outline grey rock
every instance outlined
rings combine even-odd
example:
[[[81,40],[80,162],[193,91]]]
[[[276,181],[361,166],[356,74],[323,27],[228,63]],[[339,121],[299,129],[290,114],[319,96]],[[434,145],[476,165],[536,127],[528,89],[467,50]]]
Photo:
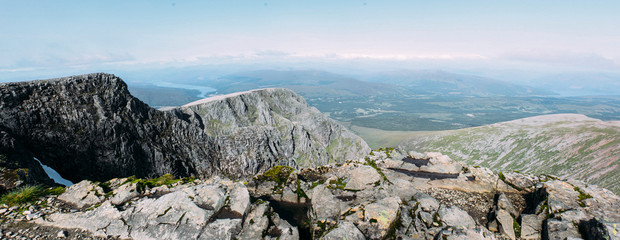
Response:
[[[496,218],[499,225],[499,229],[502,234],[511,239],[516,239],[516,236],[514,230],[514,220],[510,213],[504,209],[500,209],[496,211]]]
[[[115,205],[119,205],[124,203],[132,198],[133,198],[139,195],[139,193],[137,190],[137,184],[135,183],[125,183],[127,184],[120,185],[112,191],[112,196],[110,199],[111,203]]]
[[[311,196],[312,202],[312,209],[316,219],[322,220],[329,219],[337,219],[342,210],[341,204],[339,200],[331,193],[331,191],[322,184],[320,184],[314,188]]]
[[[70,186],[66,188],[65,192],[58,197],[58,199],[67,203],[75,206],[78,208],[82,208],[91,206],[102,202],[104,199],[102,196],[104,195],[103,190],[98,186],[87,180],[85,180]]]
[[[378,201],[375,203],[371,203],[365,206],[365,212],[364,221],[357,225],[367,238],[374,239],[381,239],[386,236],[390,227],[398,217],[401,200],[397,197],[388,197]]]
[[[440,206],[438,201],[436,199],[425,193],[415,193],[414,197],[419,203],[422,210],[426,212],[433,212],[438,210]]]
[[[426,154],[429,159],[429,165],[421,166],[419,170],[429,172],[446,173],[457,174],[462,171],[463,166],[461,162],[456,162],[446,155],[436,152],[428,152]]]
[[[581,236],[576,226],[572,223],[567,221],[563,221],[555,219],[548,219],[546,222],[547,236],[542,235],[544,239],[555,240],[563,240],[568,238],[572,238],[581,239]]]
[[[272,216],[272,221],[274,225],[269,230],[269,232],[274,233],[279,233],[275,235],[275,239],[288,240],[295,240],[299,239],[299,233],[297,228],[292,226],[291,224],[284,220],[280,218],[278,214],[274,213]]]
[[[561,181],[557,180],[553,180],[544,183],[544,188],[548,196],[548,204],[550,213],[555,213],[568,210],[581,208],[578,202],[579,192],[575,191],[573,186],[566,182]]]
[[[246,187],[241,183],[235,183],[230,192],[229,198],[230,202],[230,208],[231,212],[235,213],[240,218],[245,215],[249,208],[250,204],[250,196],[248,191]]]
[[[322,237],[322,239],[329,240],[364,240],[366,239],[362,232],[352,223],[347,221],[343,221],[345,222],[339,222],[337,227]]]
[[[350,178],[345,187],[347,189],[358,190],[362,190],[367,188],[371,188],[375,187],[375,183],[376,183],[381,181],[381,177],[378,173],[372,166],[362,165],[357,168],[353,169],[350,173]]]
[[[251,209],[247,215],[244,222],[243,228],[240,233],[238,237],[241,240],[246,240],[259,239],[262,237],[262,233],[266,231],[269,224],[269,219],[266,214],[269,208],[268,204],[266,202],[256,205],[252,205]]]
[[[427,227],[431,227],[434,220],[432,214],[427,212],[420,212],[419,215],[420,218],[426,226]]]
[[[203,240],[220,239],[224,240],[229,239],[234,239],[237,235],[241,229],[241,225],[242,219],[217,219],[217,220],[207,225],[200,236],[197,239]]]
[[[545,219],[533,214],[524,214],[522,215],[521,216],[521,238],[524,239],[541,239],[542,225],[544,220]]]
[[[468,213],[461,209],[455,206],[449,207],[441,206],[438,211],[439,217],[441,221],[444,226],[452,226],[457,227],[459,226],[467,228],[473,228],[476,224],[474,220]]]
[[[497,207],[500,209],[506,210],[511,215],[515,218],[519,216],[520,215],[519,213],[514,206],[511,201],[506,195],[503,191],[499,196],[497,204]]]

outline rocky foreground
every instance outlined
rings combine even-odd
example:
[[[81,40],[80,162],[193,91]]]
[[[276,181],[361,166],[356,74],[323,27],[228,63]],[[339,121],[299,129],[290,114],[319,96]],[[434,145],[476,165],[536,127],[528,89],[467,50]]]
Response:
[[[246,183],[217,177],[206,179],[174,179],[170,174],[151,180],[133,178],[117,178],[104,182],[83,181],[68,188],[59,196],[49,196],[29,205],[14,207],[3,206],[0,211],[4,236],[10,239],[32,238],[45,239],[64,237],[71,239],[85,238],[184,239],[619,239],[620,215],[620,198],[610,191],[576,181],[563,181],[551,176],[533,176],[516,172],[493,174],[488,168],[467,166],[438,153],[416,153],[402,154],[389,149],[371,152],[365,159],[298,170],[285,166],[276,166]]]

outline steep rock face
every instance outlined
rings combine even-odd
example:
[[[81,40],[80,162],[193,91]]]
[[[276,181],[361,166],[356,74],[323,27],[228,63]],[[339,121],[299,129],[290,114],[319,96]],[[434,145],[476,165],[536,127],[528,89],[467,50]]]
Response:
[[[183,106],[174,110],[190,117],[190,121],[202,127],[207,135],[211,135],[220,147],[219,151],[227,164],[219,166],[226,173],[234,173],[246,175],[255,173],[265,170],[274,164],[296,167],[314,167],[329,163],[355,159],[365,156],[370,150],[367,144],[359,137],[355,135],[333,120],[320,113],[317,109],[309,106],[303,98],[290,90],[273,88],[256,90],[203,99]]]
[[[0,128],[6,136],[19,145],[21,150],[15,150],[3,142],[0,153],[8,164],[18,162],[22,165],[32,165],[32,157],[36,157],[43,163],[55,169],[64,177],[75,182],[83,179],[100,180],[131,175],[150,177],[171,173],[177,176],[194,176],[205,177],[219,173],[235,178],[251,176],[276,164],[295,166],[312,166],[333,161],[341,161],[366,154],[369,150],[365,142],[307,105],[302,98],[287,90],[266,90],[240,94],[236,97],[223,100],[189,106],[166,112],[155,110],[134,97],[128,92],[126,84],[119,78],[111,74],[98,73],[46,80],[0,84]]]
[[[77,181],[85,178],[98,180],[118,176],[136,175],[141,176],[153,176],[165,173],[173,173],[177,175],[188,175],[196,173],[207,175],[215,170],[210,164],[217,156],[210,148],[210,140],[200,130],[168,113],[161,112],[151,108],[129,94],[126,84],[119,78],[113,75],[98,73],[63,78],[37,81],[0,84],[0,126],[17,139],[36,157],[70,180]]]

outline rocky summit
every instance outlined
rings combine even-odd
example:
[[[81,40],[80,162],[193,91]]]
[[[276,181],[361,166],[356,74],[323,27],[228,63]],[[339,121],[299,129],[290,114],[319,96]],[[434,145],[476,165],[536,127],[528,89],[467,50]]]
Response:
[[[188,105],[169,111],[161,111],[151,108],[130,94],[125,83],[119,78],[111,74],[97,73],[56,79],[0,84],[0,164],[3,168],[0,180],[4,189],[12,188],[15,182],[44,183],[49,181],[34,157],[57,171],[64,177],[75,182],[85,179],[105,181],[111,178],[135,175],[141,177],[155,177],[168,173],[183,177],[189,176],[208,177],[217,174],[234,178],[250,177],[275,165],[300,166],[316,166],[330,162],[340,162],[366,155],[370,150],[363,140],[311,107],[300,97],[291,91],[283,89],[268,89],[232,95]]]
[[[65,189],[64,193],[44,197],[31,204],[18,207],[1,206],[0,211],[5,236],[11,239],[29,238],[50,239],[61,233],[67,238],[116,239],[618,239],[620,216],[620,198],[610,191],[576,181],[564,181],[551,176],[536,176],[513,172],[496,175],[486,168],[469,166],[438,153],[415,153],[405,154],[387,149],[370,152],[367,157],[338,164],[334,163],[319,167],[296,169],[286,166],[276,166],[245,183],[216,176],[203,180],[190,178],[178,179],[168,174],[155,179],[117,178],[104,182],[83,181]]]

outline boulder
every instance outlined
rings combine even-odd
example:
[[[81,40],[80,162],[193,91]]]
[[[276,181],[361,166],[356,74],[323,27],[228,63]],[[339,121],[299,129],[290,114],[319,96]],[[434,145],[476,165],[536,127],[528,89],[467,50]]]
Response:
[[[428,212],[433,212],[438,210],[440,206],[438,201],[436,199],[425,193],[415,193],[414,198],[418,201],[419,205],[423,211]]]
[[[555,219],[547,219],[546,224],[546,237],[543,233],[543,239],[557,240],[572,238],[577,239],[581,239],[581,236],[576,226],[572,223],[567,221],[563,221]]]
[[[70,186],[66,188],[65,192],[60,195],[58,199],[66,203],[73,205],[79,209],[92,206],[101,203],[104,199],[104,192],[102,188],[95,184],[87,180],[84,180],[76,184]]]
[[[119,205],[124,203],[129,200],[139,195],[139,193],[137,190],[137,184],[135,183],[125,183],[112,191],[112,196],[110,199],[111,203],[115,205]]]
[[[331,191],[322,184],[320,184],[314,188],[311,196],[312,202],[312,208],[315,218],[319,220],[332,219],[337,219],[342,210],[340,202],[331,192]]]
[[[573,186],[569,183],[557,180],[553,180],[544,183],[544,188],[547,194],[548,204],[550,213],[556,213],[560,212],[579,208],[580,206],[578,202],[579,192],[575,191]]]
[[[234,214],[240,218],[243,217],[249,208],[250,204],[250,196],[248,191],[246,187],[241,183],[237,183],[233,185],[233,186],[230,192],[229,198],[230,202],[230,211]]]
[[[217,239],[226,240],[235,239],[235,238],[241,229],[241,225],[242,219],[217,219],[217,220],[207,225],[202,232],[196,239],[203,240],[208,240]]]
[[[247,215],[244,222],[243,228],[238,236],[238,239],[243,240],[248,240],[259,239],[262,237],[262,233],[266,231],[269,224],[269,218],[267,217],[267,213],[269,209],[268,202],[263,202],[255,205],[252,205],[250,210]]]
[[[498,199],[497,205],[498,209],[502,209],[507,211],[512,217],[517,218],[520,214],[516,209],[509,198],[507,197],[505,193],[502,192],[499,196]]]
[[[385,237],[388,233],[390,229],[396,220],[398,218],[400,205],[401,200],[397,197],[388,197],[378,201],[375,203],[370,203],[364,207],[365,211],[364,221],[358,224],[359,229],[370,239],[380,239]]]
[[[542,225],[544,220],[545,219],[533,214],[522,214],[521,217],[521,238],[524,239],[541,239]]]
[[[363,190],[363,189],[375,187],[375,183],[380,182],[382,177],[378,174],[377,170],[370,166],[363,165],[350,171],[350,178],[345,187],[345,189],[359,190]]]
[[[458,207],[454,206],[451,207],[441,206],[438,211],[439,216],[441,223],[445,226],[450,226],[457,227],[459,226],[472,229],[476,224],[473,218],[466,212]]]
[[[352,223],[347,221],[343,221],[345,222],[339,222],[337,227],[322,237],[322,239],[329,240],[344,240],[342,239],[351,240],[364,240],[366,239],[362,232]]]
[[[510,213],[504,209],[500,209],[496,211],[496,218],[499,225],[500,234],[501,233],[512,240],[516,239],[516,236],[514,230],[514,220]]]
[[[419,168],[421,171],[430,172],[443,173],[456,174],[460,173],[463,167],[461,163],[453,161],[449,156],[436,152],[429,152],[425,154],[430,158],[428,165],[422,166]]]

